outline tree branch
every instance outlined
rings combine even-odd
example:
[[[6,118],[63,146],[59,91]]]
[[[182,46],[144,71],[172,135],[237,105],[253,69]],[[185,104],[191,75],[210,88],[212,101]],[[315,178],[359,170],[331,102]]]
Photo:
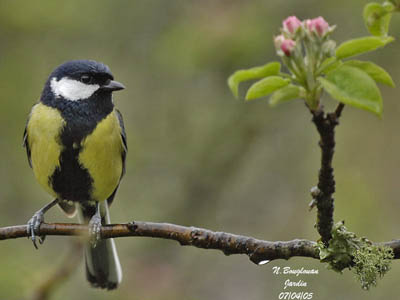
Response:
[[[189,227],[166,223],[157,223],[136,221],[125,224],[117,224],[103,225],[101,229],[101,237],[105,239],[109,238],[130,237],[146,237],[167,239],[177,241],[183,246],[192,246],[204,249],[213,249],[222,251],[225,255],[242,254],[247,255],[252,262],[260,265],[276,259],[288,259],[292,257],[306,257],[319,259],[318,249],[316,247],[316,242],[303,239],[296,239],[289,241],[278,241],[272,242],[245,236],[222,232],[216,232],[201,228]],[[40,227],[40,234],[56,236],[88,236],[89,229],[87,225],[67,223],[43,223]],[[26,225],[19,225],[0,228],[0,240],[5,240],[26,237],[28,237]],[[400,240],[393,240],[388,242],[374,243],[377,245],[393,248],[395,260],[400,258]]]
[[[315,199],[318,211],[317,216],[317,229],[321,237],[322,242],[327,245],[332,237],[331,233],[333,225],[334,200],[333,196],[335,189],[334,170],[332,166],[332,162],[334,153],[335,141],[335,128],[338,124],[338,120],[344,107],[344,104],[340,103],[335,111],[335,112],[325,115],[325,114],[322,108],[316,111],[312,111],[313,116],[312,120],[316,127],[320,135],[319,145],[322,153],[321,160],[321,167],[319,172],[318,191],[315,195],[314,199]]]
[[[122,224],[104,225],[101,229],[101,237],[106,238],[129,237],[135,236],[140,237],[148,237],[168,239],[177,241],[183,246],[187,245],[205,249],[212,249],[221,250],[225,255],[240,254],[244,254],[248,256],[252,262],[258,264],[276,259],[288,259],[295,256],[308,257],[319,259],[318,251],[315,247],[316,243],[312,241],[297,239],[289,241],[277,241],[275,242],[260,240],[250,237],[222,232],[215,232],[205,229],[193,227],[187,227],[165,223],[156,223],[135,221],[127,224]],[[40,227],[40,234],[47,235],[73,236],[76,235],[88,236],[88,228],[86,225],[76,224],[52,223],[54,224],[43,223]],[[0,228],[0,240],[28,237],[26,225],[13,226]]]

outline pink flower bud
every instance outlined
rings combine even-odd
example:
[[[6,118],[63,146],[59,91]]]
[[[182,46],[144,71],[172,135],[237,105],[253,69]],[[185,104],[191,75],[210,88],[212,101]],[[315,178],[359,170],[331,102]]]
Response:
[[[287,57],[291,56],[291,54],[296,44],[296,42],[290,39],[287,39],[283,41],[280,48]]]
[[[285,39],[286,38],[282,35],[279,35],[275,37],[274,40],[275,47],[277,50],[281,49],[281,46],[283,42]]]
[[[301,25],[301,21],[295,16],[290,16],[283,21],[283,30],[291,34],[294,34],[296,31]]]
[[[305,26],[310,32],[313,31],[313,21],[309,19],[308,19],[304,21]]]
[[[323,36],[329,29],[329,24],[325,21],[323,17],[319,17],[315,19],[314,20],[315,28],[317,32],[320,36]]]
[[[306,28],[311,32],[314,31],[320,36],[324,36],[329,30],[330,29],[329,24],[325,21],[323,17],[318,17],[311,20],[306,20],[305,23]]]

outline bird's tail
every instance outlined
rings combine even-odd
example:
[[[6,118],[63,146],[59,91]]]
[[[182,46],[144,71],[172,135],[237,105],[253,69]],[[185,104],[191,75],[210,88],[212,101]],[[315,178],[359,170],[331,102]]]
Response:
[[[114,241],[113,239],[101,239],[96,243],[95,248],[89,241],[85,246],[85,262],[87,279],[92,286],[109,290],[117,288],[122,279],[122,272]],[[84,207],[80,206],[81,217],[83,222],[88,223],[96,210],[91,207]],[[102,224],[110,224],[110,220],[107,201],[104,201],[101,205]]]

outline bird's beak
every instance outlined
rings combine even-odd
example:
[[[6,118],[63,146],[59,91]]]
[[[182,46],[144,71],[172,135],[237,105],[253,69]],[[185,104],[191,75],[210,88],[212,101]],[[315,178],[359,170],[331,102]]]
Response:
[[[107,84],[101,86],[102,91],[103,90],[110,91],[116,91],[125,89],[125,86],[121,83],[117,81],[111,80],[110,81],[106,83]]]

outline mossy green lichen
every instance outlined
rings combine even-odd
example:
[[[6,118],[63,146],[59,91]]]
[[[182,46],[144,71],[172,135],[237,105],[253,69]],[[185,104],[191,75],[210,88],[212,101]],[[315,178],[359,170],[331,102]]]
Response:
[[[357,278],[360,282],[363,289],[368,290],[372,286],[376,286],[378,277],[381,278],[389,271],[390,267],[390,263],[394,256],[391,248],[381,246],[369,245],[356,250],[353,261],[355,265],[352,269],[355,274]]]
[[[355,233],[348,231],[343,222],[339,222],[334,227],[332,231],[332,237],[327,248],[322,242],[318,242],[317,246],[319,250],[321,262],[327,262],[330,269],[341,273],[346,267],[353,271],[360,282],[363,289],[367,290],[372,286],[376,286],[378,277],[382,278],[386,272],[390,269],[390,263],[394,256],[391,248],[375,245],[366,238],[358,238]]]

